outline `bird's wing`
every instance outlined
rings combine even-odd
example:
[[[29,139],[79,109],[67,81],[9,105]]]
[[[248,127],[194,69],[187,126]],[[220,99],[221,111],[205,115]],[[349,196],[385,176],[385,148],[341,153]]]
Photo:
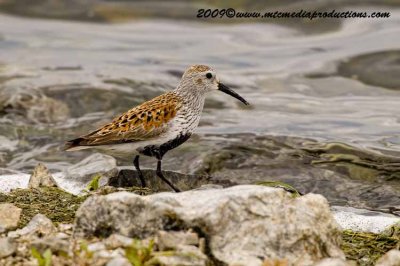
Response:
[[[132,109],[114,119],[111,123],[107,124],[96,130],[88,134],[67,142],[65,148],[66,150],[80,146],[90,146],[116,144],[146,140],[156,137],[167,130],[167,123],[176,116],[177,111],[182,107],[182,99],[177,95],[171,92],[159,96]]]

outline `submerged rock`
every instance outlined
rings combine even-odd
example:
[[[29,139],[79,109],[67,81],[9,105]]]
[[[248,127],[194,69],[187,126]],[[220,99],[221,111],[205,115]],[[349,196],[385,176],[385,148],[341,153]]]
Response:
[[[17,207],[14,205],[10,203],[3,203],[1,204],[0,205],[0,233],[5,232],[3,231],[11,230],[16,228],[19,222],[22,210],[22,209]]]
[[[116,233],[131,237],[145,238],[156,235],[159,230],[173,231],[186,230],[191,227],[207,239],[207,249],[214,261],[230,264],[245,265],[261,265],[264,258],[279,259],[286,258],[288,262],[297,265],[309,265],[327,257],[345,258],[339,247],[340,241],[340,231],[329,209],[326,199],[319,195],[311,194],[300,197],[294,197],[280,189],[258,186],[245,185],[222,189],[199,190],[180,193],[163,193],[142,197],[131,193],[123,192],[115,193],[104,196],[93,196],[86,200],[79,209],[76,217],[75,238],[96,236],[103,237]]]
[[[35,168],[29,180],[28,187],[29,188],[37,188],[41,186],[54,187],[58,186],[57,185],[54,179],[45,165],[41,163],[39,163]]]

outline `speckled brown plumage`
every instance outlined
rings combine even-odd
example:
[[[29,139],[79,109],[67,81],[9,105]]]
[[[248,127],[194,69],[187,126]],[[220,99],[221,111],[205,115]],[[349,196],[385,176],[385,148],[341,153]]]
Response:
[[[125,113],[117,117],[111,122],[88,134],[70,141],[66,145],[66,149],[82,145],[87,146],[123,143],[150,139],[159,135],[167,130],[166,124],[174,117],[182,105],[182,99],[177,95],[172,92],[168,92],[129,110]]]

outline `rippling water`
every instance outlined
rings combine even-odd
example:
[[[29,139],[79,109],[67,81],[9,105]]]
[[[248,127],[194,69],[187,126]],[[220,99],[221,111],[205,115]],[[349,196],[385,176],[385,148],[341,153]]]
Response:
[[[376,171],[376,165],[384,162],[381,170],[385,173],[388,164],[390,174],[380,181],[394,189],[394,200],[386,199],[385,203],[399,204],[400,177],[391,178],[400,170],[400,17],[400,9],[391,8],[391,19],[355,19],[342,20],[337,28],[312,34],[287,26],[266,23],[218,24],[168,20],[143,20],[119,24],[101,24],[34,19],[0,15],[0,136],[4,138],[0,148],[0,167],[28,171],[39,161],[44,161],[54,170],[60,169],[84,157],[87,153],[66,154],[57,150],[62,141],[86,131],[141,102],[176,86],[183,70],[191,64],[208,64],[216,69],[222,81],[243,95],[252,105],[247,109],[232,98],[218,93],[210,94],[196,137],[191,143],[204,153],[202,146],[212,145],[250,133],[271,138],[290,137],[304,139],[302,143],[292,148],[304,150],[304,142],[314,142],[306,148],[328,150],[326,145],[332,142],[350,146],[351,154],[360,159],[359,152],[368,154],[360,160],[370,162],[366,169]],[[175,164],[169,159],[170,168],[185,171],[192,170]],[[373,182],[381,176],[380,172],[374,176]],[[190,143],[178,154],[184,154]],[[247,167],[257,170],[258,164]],[[346,177],[362,180],[350,174]],[[362,10],[375,10],[366,7]]]

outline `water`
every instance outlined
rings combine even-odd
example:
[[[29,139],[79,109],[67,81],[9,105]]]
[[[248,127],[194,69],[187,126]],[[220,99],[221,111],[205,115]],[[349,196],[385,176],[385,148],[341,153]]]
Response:
[[[397,74],[400,67],[400,8],[391,7],[391,19],[352,19],[336,21],[337,27],[318,29],[314,32],[304,31],[290,25],[262,23],[220,24],[191,21],[147,19],[117,24],[101,24],[71,21],[48,20],[0,15],[0,134],[8,144],[0,145],[0,167],[28,172],[41,160],[55,172],[89,155],[85,152],[67,153],[58,150],[63,141],[93,129],[120,113],[143,101],[175,87],[183,70],[193,64],[206,64],[216,68],[221,81],[232,87],[252,104],[247,108],[229,96],[217,92],[209,95],[205,110],[195,139],[166,158],[166,168],[187,172],[205,172],[219,176],[241,176],[244,181],[253,180],[244,176],[257,173],[257,181],[264,175],[271,178],[282,179],[308,191],[326,194],[329,200],[344,205],[382,207],[400,205],[400,170],[400,79]],[[322,185],[312,190],[314,179],[294,177],[300,170],[314,171],[333,171],[334,177],[327,183],[334,187],[340,183],[345,187],[340,197],[328,191],[333,188]],[[278,162],[288,167],[271,177],[265,174],[272,169],[267,160],[276,161],[285,145],[299,157],[309,159],[301,162],[295,172],[287,156]],[[243,153],[243,158],[235,154],[235,150],[244,151],[236,144],[250,142],[249,147],[260,147],[260,141],[273,143],[268,149],[280,147],[274,156],[249,150]],[[382,201],[362,197],[355,184],[363,184],[367,190],[378,183],[381,189],[377,196],[389,195]],[[233,152],[224,161],[221,168],[209,169],[206,161],[225,149]],[[344,195],[355,193],[359,196],[349,203]],[[242,168],[229,162],[236,159],[241,158]],[[335,149],[329,148],[329,143],[339,143]],[[183,158],[180,164],[173,159],[179,156]],[[153,167],[153,161],[147,160],[144,164]],[[325,160],[321,166],[314,163],[321,159]],[[377,10],[364,6],[362,10]],[[292,178],[283,177],[289,172]]]

